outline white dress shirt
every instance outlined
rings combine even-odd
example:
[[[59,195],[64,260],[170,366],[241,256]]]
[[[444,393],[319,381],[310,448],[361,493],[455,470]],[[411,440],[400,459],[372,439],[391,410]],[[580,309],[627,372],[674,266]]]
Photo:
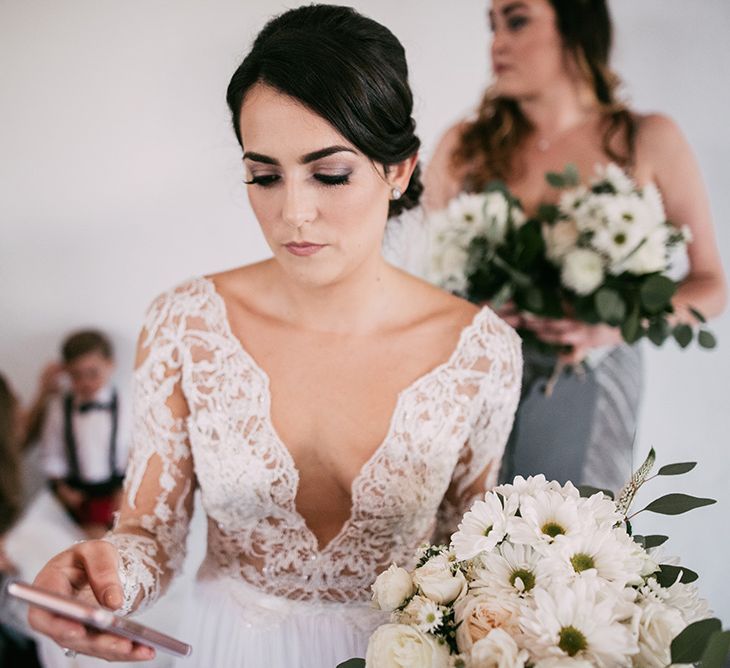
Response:
[[[104,482],[116,473],[122,474],[126,466],[130,437],[130,408],[128,398],[117,391],[118,400],[118,417],[116,447],[116,471],[110,470],[110,455],[112,428],[112,409],[96,409],[81,413],[78,409],[79,402],[74,399],[71,417],[72,428],[76,446],[80,481],[91,484]],[[67,455],[64,428],[64,396],[56,396],[49,403],[41,437],[42,467],[45,474],[49,479],[65,478],[72,474]],[[108,404],[112,399],[114,388],[110,385],[104,388],[94,397],[93,401]]]

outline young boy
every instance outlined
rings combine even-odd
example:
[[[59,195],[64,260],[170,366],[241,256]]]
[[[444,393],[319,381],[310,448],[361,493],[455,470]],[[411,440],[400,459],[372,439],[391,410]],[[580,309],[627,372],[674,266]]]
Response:
[[[46,407],[40,439],[43,469],[57,498],[89,535],[98,535],[112,526],[113,513],[117,510],[128,452],[128,409],[110,380],[115,368],[111,343],[105,335],[98,331],[88,330],[74,333],[65,340],[61,348],[63,364],[48,368],[43,375],[36,413],[42,412],[41,405]],[[59,375],[64,373],[69,377],[70,389],[64,393],[58,392]]]

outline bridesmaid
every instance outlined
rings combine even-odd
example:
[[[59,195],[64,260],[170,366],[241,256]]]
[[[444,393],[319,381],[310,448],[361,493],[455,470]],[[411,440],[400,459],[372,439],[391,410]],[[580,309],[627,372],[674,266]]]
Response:
[[[619,80],[609,66],[613,29],[605,0],[493,0],[489,12],[493,84],[486,90],[475,117],[459,123],[444,133],[425,177],[427,207],[438,210],[460,191],[479,191],[491,179],[503,179],[531,214],[541,202],[556,198],[543,178],[547,171],[562,171],[567,163],[575,163],[584,179],[591,176],[597,163],[617,162],[641,184],[655,182],[661,191],[669,220],[690,227],[694,241],[689,248],[689,270],[674,300],[677,320],[692,322],[689,305],[711,318],[721,312],[726,302],[726,287],[713,229],[708,200],[695,157],[677,125],[663,114],[639,114],[621,102],[616,93]],[[573,365],[588,359],[588,371],[582,375],[564,371],[551,398],[546,398],[536,377],[555,367],[556,359],[525,349],[525,377],[521,404],[502,467],[502,479],[541,472],[550,478],[617,490],[631,472],[632,445],[641,393],[642,378],[640,348],[623,344],[618,330],[604,325],[591,325],[567,319],[550,321],[508,309],[502,314],[513,326],[532,329],[542,341],[573,346],[563,361]]]

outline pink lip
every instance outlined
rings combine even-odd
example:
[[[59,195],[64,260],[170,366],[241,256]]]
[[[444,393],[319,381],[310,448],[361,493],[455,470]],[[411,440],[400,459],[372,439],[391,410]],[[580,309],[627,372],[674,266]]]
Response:
[[[510,69],[512,68],[509,65],[500,63],[494,65],[493,69],[496,74],[501,74]]]
[[[291,253],[297,256],[311,256],[326,246],[323,244],[317,244],[306,242],[293,242],[285,244],[285,248]]]

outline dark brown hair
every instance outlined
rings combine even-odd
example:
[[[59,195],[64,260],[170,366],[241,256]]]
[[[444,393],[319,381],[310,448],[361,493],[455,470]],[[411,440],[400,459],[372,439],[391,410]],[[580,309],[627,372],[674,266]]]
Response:
[[[630,167],[634,157],[636,128],[634,119],[627,106],[619,101],[617,93],[620,81],[609,65],[613,31],[606,0],[549,0],[555,12],[557,25],[564,47],[573,58],[581,74],[589,84],[600,106],[603,116],[603,150],[610,159],[625,167]],[[515,100],[497,96],[492,89],[488,87],[478,109],[477,118],[464,126],[459,143],[453,155],[453,164],[460,171],[465,169],[468,189],[479,190],[491,179],[505,180],[520,167],[514,162],[515,154],[533,128]],[[624,150],[617,152],[614,139],[623,130]]]
[[[328,122],[371,160],[388,167],[406,160],[418,152],[420,141],[415,132],[415,122],[412,116],[413,101],[404,49],[389,29],[349,7],[332,5],[312,4],[287,11],[269,21],[255,39],[253,46],[231,78],[227,92],[227,98],[237,139],[241,145],[240,112],[246,93],[258,82],[264,83],[299,101]],[[399,199],[390,201],[389,215],[393,216],[417,205],[422,191],[420,168],[417,164],[407,189]]]
[[[17,424],[17,400],[5,378],[0,373],[0,535],[10,528],[20,510],[21,498],[21,487],[19,471],[20,453],[20,445],[18,441]]]
[[[68,336],[64,341],[61,349],[62,357],[65,363],[69,363],[78,358],[86,354],[93,352],[98,352],[105,358],[109,360],[113,359],[113,348],[111,343],[107,336],[98,330],[82,330],[74,333]]]

